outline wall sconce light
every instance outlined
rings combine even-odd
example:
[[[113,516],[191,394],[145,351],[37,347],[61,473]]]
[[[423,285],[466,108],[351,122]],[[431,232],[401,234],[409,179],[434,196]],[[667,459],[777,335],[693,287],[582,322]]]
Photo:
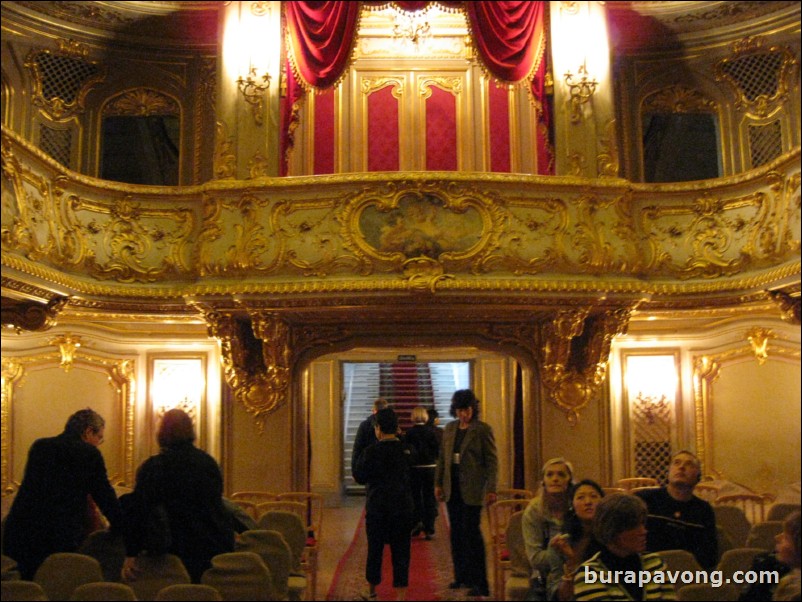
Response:
[[[50,345],[58,345],[61,356],[61,366],[65,372],[69,372],[72,367],[77,349],[81,346],[81,339],[79,336],[67,335],[61,335],[50,340]]]
[[[261,126],[263,122],[264,104],[264,93],[269,89],[271,78],[270,73],[264,72],[260,77],[255,66],[251,66],[248,75],[244,79],[241,75],[236,81],[239,92],[243,95],[245,102],[251,105],[251,110],[256,124]]]
[[[572,123],[578,123],[582,117],[582,105],[587,103],[595,93],[598,83],[595,78],[589,78],[585,63],[578,68],[576,79],[574,75],[570,70],[565,73],[564,77],[564,81],[569,90],[570,98],[570,118]]]
[[[774,337],[774,333],[772,330],[759,327],[755,327],[747,331],[747,339],[757,360],[759,365],[763,365],[766,361],[768,357],[767,348],[769,339]]]
[[[168,411],[172,409],[180,409],[195,418],[202,400],[204,385],[204,366],[202,358],[153,358],[151,368],[151,392],[153,411],[156,418],[160,418]]]

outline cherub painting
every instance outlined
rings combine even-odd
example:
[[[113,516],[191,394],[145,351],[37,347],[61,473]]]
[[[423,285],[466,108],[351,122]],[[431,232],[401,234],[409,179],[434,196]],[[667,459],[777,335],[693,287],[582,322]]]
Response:
[[[455,213],[447,209],[439,199],[430,195],[421,198],[410,194],[400,200],[396,208],[389,211],[381,211],[375,206],[368,206],[360,217],[360,227],[367,242],[383,253],[400,253],[409,258],[422,256],[436,259],[444,252],[464,252],[479,241],[482,233],[482,220],[477,210],[469,209],[463,213]]]

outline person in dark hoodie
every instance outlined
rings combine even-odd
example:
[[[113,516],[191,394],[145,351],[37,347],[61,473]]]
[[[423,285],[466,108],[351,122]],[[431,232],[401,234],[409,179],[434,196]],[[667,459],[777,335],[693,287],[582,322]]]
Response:
[[[358,483],[366,485],[366,531],[368,542],[366,569],[366,578],[369,588],[361,597],[366,600],[377,599],[376,588],[381,582],[383,551],[385,543],[390,545],[393,569],[393,586],[397,591],[397,600],[405,599],[408,582],[410,559],[410,532],[413,521],[414,506],[410,483],[410,470],[414,459],[409,448],[402,443],[397,436],[398,426],[397,416],[392,409],[386,408],[375,413],[375,434],[378,441],[365,449],[356,460],[353,475]]]

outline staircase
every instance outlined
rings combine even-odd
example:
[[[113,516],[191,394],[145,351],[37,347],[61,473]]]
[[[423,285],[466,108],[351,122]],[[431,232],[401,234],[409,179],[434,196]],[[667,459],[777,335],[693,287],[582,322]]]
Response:
[[[351,459],[354,440],[360,423],[370,415],[376,398],[380,397],[380,363],[349,363],[344,365],[344,377],[343,381],[345,402],[344,409],[343,472],[346,491],[363,491],[363,487],[355,483],[351,474]]]
[[[449,415],[450,401],[455,389],[469,387],[469,363],[463,362],[415,363],[417,362],[400,362],[372,363],[364,362],[343,364],[344,421],[343,436],[343,470],[345,490],[349,493],[358,494],[363,492],[364,488],[354,482],[351,473],[351,459],[354,439],[360,423],[370,416],[375,398],[384,397],[397,414],[402,431],[412,427],[411,410],[419,404],[427,408],[437,408],[442,427],[452,419]]]
[[[430,371],[428,363],[402,362],[380,364],[380,396],[386,398],[397,414],[400,428],[405,431],[413,425],[411,414],[414,407],[421,405],[430,409],[434,404],[434,397]]]

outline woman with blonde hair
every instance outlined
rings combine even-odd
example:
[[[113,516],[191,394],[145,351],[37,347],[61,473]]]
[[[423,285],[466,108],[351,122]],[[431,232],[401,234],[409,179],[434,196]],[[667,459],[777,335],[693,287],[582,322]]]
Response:
[[[533,584],[533,594],[537,597],[545,594],[545,578],[549,571],[548,547],[551,540],[561,532],[564,518],[570,507],[569,491],[573,478],[573,469],[571,463],[561,456],[549,460],[543,465],[542,473],[541,491],[528,505],[522,518],[522,528],[526,553],[529,560]]]
[[[411,488],[415,505],[414,526],[412,532],[413,538],[423,532],[427,540],[431,539],[435,532],[434,523],[438,514],[437,507],[437,501],[434,494],[434,480],[436,463],[439,450],[439,443],[433,429],[427,425],[429,414],[424,406],[416,406],[412,411],[411,417],[414,424],[407,432],[405,436],[405,443],[411,447],[414,452],[414,463],[411,473]]]

